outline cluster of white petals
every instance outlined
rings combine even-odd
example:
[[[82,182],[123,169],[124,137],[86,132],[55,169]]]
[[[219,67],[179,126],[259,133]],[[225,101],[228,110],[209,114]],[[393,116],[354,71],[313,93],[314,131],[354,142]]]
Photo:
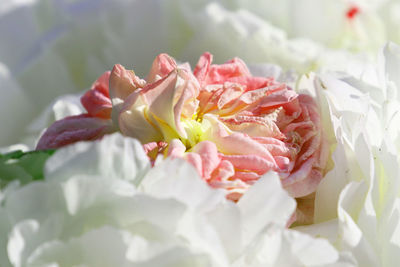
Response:
[[[192,266],[323,266],[340,262],[339,252],[326,240],[312,237],[294,230],[287,230],[285,225],[295,208],[295,202],[281,186],[278,176],[272,172],[265,175],[236,203],[226,200],[224,192],[209,187],[199,176],[191,165],[179,159],[160,161],[153,169],[139,141],[115,134],[91,143],[79,143],[59,150],[46,162],[45,180],[22,186],[11,184],[2,192],[0,210],[0,266]]]
[[[331,128],[331,137],[335,145],[332,157],[334,164],[333,169],[327,174],[317,190],[315,205],[315,224],[297,229],[318,236],[324,236],[344,254],[350,257],[360,266],[397,266],[400,259],[400,192],[399,137],[400,85],[397,74],[400,65],[400,47],[393,44],[388,44],[381,55],[380,64],[364,75],[357,77],[350,75],[336,74],[342,78],[337,79],[332,76],[312,77],[303,83],[314,83],[321,105],[325,108],[326,124],[325,130]]]

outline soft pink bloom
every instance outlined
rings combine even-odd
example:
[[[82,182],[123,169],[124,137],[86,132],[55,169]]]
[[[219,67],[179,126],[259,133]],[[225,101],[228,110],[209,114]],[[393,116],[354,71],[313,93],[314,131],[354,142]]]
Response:
[[[250,185],[261,175],[270,170],[278,171],[281,175],[283,185],[293,197],[302,197],[314,192],[323,175],[328,154],[327,147],[323,139],[320,119],[317,106],[311,97],[307,95],[299,95],[284,84],[277,83],[272,78],[252,77],[245,64],[239,59],[234,59],[222,65],[211,65],[212,56],[206,52],[200,59],[194,71],[195,75],[202,86],[199,96],[199,114],[212,114],[215,118],[211,139],[217,147],[221,158],[234,166],[235,173],[225,180],[217,176],[209,178],[211,184],[228,188],[232,186],[245,188]]]
[[[229,199],[237,200],[260,176],[269,171],[277,171],[280,175],[282,184],[291,195],[301,201],[307,198],[307,208],[301,221],[308,221],[312,213],[312,195],[324,175],[328,154],[328,148],[323,136],[318,108],[311,96],[298,94],[283,83],[279,83],[269,77],[253,77],[244,62],[236,58],[220,65],[212,64],[212,54],[206,53],[201,56],[193,72],[188,65],[178,65],[169,55],[161,54],[155,60],[145,81],[120,65],[116,65],[110,74],[104,74],[82,98],[82,102],[88,111],[87,115],[70,118],[57,122],[50,127],[40,141],[38,148],[56,147],[80,140],[90,140],[100,137],[110,129],[110,120],[125,135],[139,139],[143,144],[145,150],[153,161],[159,155],[184,158],[194,166],[202,177],[213,187],[227,189]],[[95,120],[86,125],[81,123],[82,119]],[[73,129],[66,139],[65,132],[66,128]],[[110,89],[104,83],[109,79]],[[82,134],[78,133],[79,126],[82,127]]]

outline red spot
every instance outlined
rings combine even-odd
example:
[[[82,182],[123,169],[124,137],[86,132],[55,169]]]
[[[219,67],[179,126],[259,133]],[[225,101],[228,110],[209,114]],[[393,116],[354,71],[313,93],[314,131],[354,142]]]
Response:
[[[350,7],[346,13],[346,17],[351,20],[351,19],[355,19],[354,18],[360,11],[359,7],[355,6],[351,6],[353,7]]]

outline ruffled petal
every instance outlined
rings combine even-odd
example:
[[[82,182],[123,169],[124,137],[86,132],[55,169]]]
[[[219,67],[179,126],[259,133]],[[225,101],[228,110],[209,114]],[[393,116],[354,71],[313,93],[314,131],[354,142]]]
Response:
[[[175,60],[168,55],[164,53],[163,54],[159,54],[153,62],[151,69],[146,79],[147,83],[152,83],[166,76],[172,71],[177,68],[177,64],[176,64]]]

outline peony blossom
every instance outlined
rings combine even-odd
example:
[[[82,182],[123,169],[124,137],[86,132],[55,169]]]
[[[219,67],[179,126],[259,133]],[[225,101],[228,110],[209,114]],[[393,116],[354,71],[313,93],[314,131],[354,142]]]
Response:
[[[295,202],[281,186],[277,175],[271,172],[259,179],[236,204],[227,200],[221,190],[211,188],[202,180],[191,165],[179,159],[169,159],[157,163],[154,168],[150,168],[150,162],[138,141],[116,133],[95,142],[81,142],[58,150],[45,164],[45,180],[21,186],[13,184],[4,190],[0,203],[0,266],[197,266],[244,266],[321,266],[344,263],[342,258],[328,241],[292,230],[286,229],[285,225],[295,207]]]
[[[328,153],[328,146],[324,138],[317,106],[311,96],[297,93],[285,84],[277,82],[271,77],[253,77],[244,62],[237,58],[220,65],[212,64],[212,54],[204,53],[192,73],[188,64],[178,65],[169,55],[161,54],[155,60],[145,81],[120,65],[116,65],[111,73],[105,73],[94,83],[92,87],[80,100],[88,113],[69,117],[56,122],[45,131],[38,144],[37,149],[57,148],[81,140],[91,140],[99,138],[117,128],[125,135],[140,140],[148,154],[154,161],[158,154],[162,153],[166,156],[184,158],[194,166],[198,172],[211,186],[228,190],[230,199],[237,200],[260,176],[269,171],[279,172],[284,187],[292,196],[298,198],[307,196],[313,193],[324,175]],[[312,220],[312,204],[311,211],[302,215],[304,220]]]
[[[399,261],[400,241],[399,233],[400,219],[399,199],[400,195],[399,145],[399,93],[400,85],[397,74],[400,61],[400,50],[398,46],[388,43],[380,55],[380,64],[371,69],[367,66],[358,66],[362,75],[357,77],[347,73],[333,73],[318,78],[309,76],[315,87],[322,110],[327,138],[334,140],[336,148],[332,155],[334,166],[321,183],[316,193],[315,204],[315,224],[297,229],[314,235],[326,237],[339,249],[340,253],[349,255],[360,266],[397,266]]]

